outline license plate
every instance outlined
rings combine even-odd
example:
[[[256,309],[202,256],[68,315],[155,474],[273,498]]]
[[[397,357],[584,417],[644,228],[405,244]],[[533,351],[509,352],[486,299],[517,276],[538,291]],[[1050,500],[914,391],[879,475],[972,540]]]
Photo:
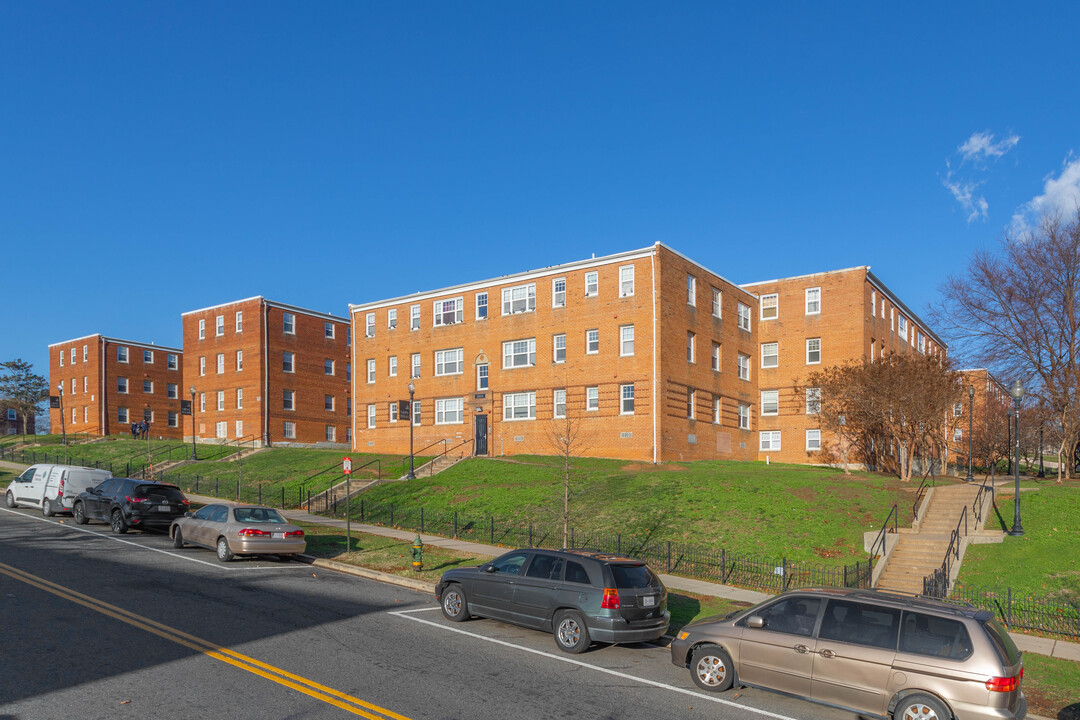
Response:
[[[642,598],[644,607],[651,607],[655,606],[655,597],[651,596],[646,596]]]
[[[156,507],[156,511],[161,512],[170,512],[171,510],[171,506],[167,505],[160,505]]]
[[[274,539],[284,539],[284,533],[282,532],[273,532],[275,533],[271,533],[271,537]]]

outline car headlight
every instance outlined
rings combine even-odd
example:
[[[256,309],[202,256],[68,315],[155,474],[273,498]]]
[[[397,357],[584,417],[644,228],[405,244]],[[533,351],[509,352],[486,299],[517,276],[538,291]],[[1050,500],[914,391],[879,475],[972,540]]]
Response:
[[[677,639],[680,640],[685,640],[689,635],[690,634],[686,631],[682,631],[677,635]]]

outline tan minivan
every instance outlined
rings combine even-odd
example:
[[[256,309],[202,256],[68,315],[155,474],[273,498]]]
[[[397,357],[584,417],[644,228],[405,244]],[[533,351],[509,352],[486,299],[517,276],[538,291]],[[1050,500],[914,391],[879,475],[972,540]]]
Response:
[[[689,669],[695,685],[709,691],[724,691],[737,684],[783,692],[823,704],[891,720],[1020,720],[1026,716],[1026,699],[1022,691],[1023,664],[1020,651],[992,613],[970,606],[870,590],[815,588],[787,592],[758,605],[723,617],[699,620],[685,627],[671,644],[672,663]]]

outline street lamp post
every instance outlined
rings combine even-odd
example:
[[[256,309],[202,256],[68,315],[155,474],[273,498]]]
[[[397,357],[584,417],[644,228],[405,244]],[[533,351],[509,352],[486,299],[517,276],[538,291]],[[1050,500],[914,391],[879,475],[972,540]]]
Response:
[[[969,401],[969,435],[968,471],[964,482],[973,482],[974,480],[972,469],[973,439],[973,403],[975,392],[974,386],[970,385],[968,389]]]
[[[1040,424],[1039,445],[1039,471],[1036,477],[1045,478],[1045,472],[1043,458],[1044,449],[1043,440],[1043,435],[1044,425]]]
[[[190,388],[191,404],[192,428],[192,451],[191,460],[193,461],[197,460],[196,447],[196,427],[195,404],[196,388],[192,385]]]
[[[409,411],[410,445],[410,459],[409,471],[406,477],[408,479],[415,479],[414,468],[413,442],[414,434],[414,427],[415,421],[413,415],[415,408],[413,400],[415,391],[415,385],[411,380],[408,386],[410,400]]]
[[[67,445],[66,436],[66,430],[63,404],[64,390],[63,381],[58,386],[60,410],[62,430],[62,444],[66,446]],[[24,417],[24,425],[26,424]]]
[[[1015,449],[1014,472],[1015,487],[1014,510],[1014,521],[1012,529],[1007,533],[1011,536],[1023,536],[1024,532],[1021,522],[1019,476],[1020,449],[1019,430],[1019,416],[1020,406],[1024,393],[1024,387],[1018,378],[1011,388],[1011,395],[1014,401],[1015,415]]]

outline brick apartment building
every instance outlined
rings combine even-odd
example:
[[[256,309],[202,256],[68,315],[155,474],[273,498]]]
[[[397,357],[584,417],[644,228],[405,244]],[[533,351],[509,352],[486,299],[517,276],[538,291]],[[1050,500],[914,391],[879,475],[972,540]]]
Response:
[[[819,393],[806,385],[809,374],[820,368],[866,358],[874,360],[892,353],[917,352],[942,355],[948,351],[944,343],[865,266],[841,270],[746,284],[740,287],[757,295],[757,332],[761,346],[755,357],[759,418],[758,450],[761,458],[790,463],[836,462],[835,439],[821,429],[816,417]]]
[[[351,330],[345,318],[267,300],[260,296],[183,313],[183,344],[188,356],[183,383],[185,398],[191,399],[191,388],[195,388],[193,418],[185,418],[188,439],[194,422],[197,440],[214,443],[223,439],[252,441],[256,445],[322,445],[345,448],[350,440],[349,349]]]
[[[178,439],[182,437],[180,422],[180,397],[183,368],[183,352],[179,349],[120,339],[95,334],[49,345],[50,394],[62,394],[63,422],[60,409],[49,409],[52,432],[85,433],[104,435],[129,433],[131,423],[145,420],[150,423],[152,437]]]
[[[957,474],[966,475],[969,451],[969,438],[973,438],[973,466],[978,467],[986,466],[985,445],[987,437],[1004,438],[1011,437],[1010,416],[1013,410],[1013,402],[1008,388],[985,368],[961,369],[964,388],[961,401],[954,404],[950,426],[951,430],[948,446],[948,457],[955,463]],[[969,395],[969,389],[974,390],[973,394]]]
[[[386,300],[350,306],[355,338],[353,349],[354,449],[366,452],[409,453],[409,422],[400,416],[398,401],[408,400],[410,380],[416,386],[412,418],[416,451],[443,440],[450,446],[474,440],[476,454],[556,454],[551,435],[565,436],[568,419],[579,430],[582,446],[576,454],[654,461],[718,458],[757,459],[757,442],[754,430],[758,340],[751,316],[757,297],[660,243],[652,247]]]
[[[16,409],[12,406],[0,401],[0,435],[15,435],[34,434],[36,431],[36,418],[32,415],[27,418],[26,428],[23,427],[23,420]]]

